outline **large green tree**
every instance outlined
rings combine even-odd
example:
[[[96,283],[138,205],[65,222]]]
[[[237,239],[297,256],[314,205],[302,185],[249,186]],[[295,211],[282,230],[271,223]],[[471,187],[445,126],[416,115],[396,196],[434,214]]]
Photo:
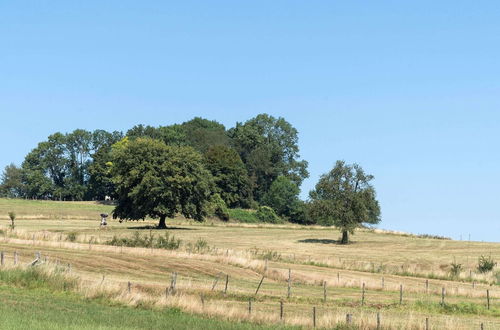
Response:
[[[166,228],[166,217],[172,218],[178,213],[201,222],[206,214],[207,204],[209,203],[213,185],[211,174],[204,168],[202,156],[190,147],[167,146],[163,141],[147,138],[139,138],[131,140],[126,138],[113,146],[111,172],[116,189],[117,204],[113,212],[113,217],[122,219],[135,220],[143,219],[148,216],[159,220],[158,228]]]
[[[180,126],[184,133],[186,144],[192,147],[201,153],[206,153],[211,147],[218,146],[230,146],[230,141],[224,126],[216,121],[204,119],[200,117],[196,117],[191,120],[183,123]]]
[[[250,177],[253,183],[253,190],[254,198],[261,203],[262,198],[276,178],[281,175],[288,177],[299,186],[304,179],[308,177],[307,162],[303,160],[299,160],[298,133],[296,129],[288,122],[283,118],[278,118],[265,114],[261,114],[243,123],[239,123],[228,132],[233,145],[240,155],[247,168]]]
[[[12,198],[24,197],[24,186],[22,180],[22,169],[13,164],[9,164],[11,165],[6,166],[2,174],[0,184],[0,195]]]
[[[279,176],[271,185],[269,191],[263,196],[262,203],[273,208],[278,215],[289,219],[299,207],[299,197],[300,189],[293,181],[288,178],[284,176]]]
[[[88,195],[90,199],[103,200],[107,197],[115,197],[115,188],[111,178],[110,167],[112,145],[123,139],[123,135],[121,132],[115,131],[111,133],[97,129],[93,134],[93,147],[96,151],[92,155],[92,162],[88,168],[89,180]]]
[[[22,166],[22,175],[27,198],[43,198],[73,200],[91,199],[95,197],[89,193],[88,185],[90,178],[89,168],[93,160],[93,156],[99,149],[108,147],[121,137],[121,133],[117,132],[109,133],[102,130],[91,132],[84,130],[79,129],[67,134],[57,133],[50,135],[46,141],[41,142],[26,156]]]
[[[217,145],[209,148],[204,157],[206,167],[211,173],[214,178],[215,186],[215,190],[229,207],[249,207],[251,202],[251,187],[246,168],[237,152],[231,148],[223,145]]]
[[[359,227],[364,223],[371,224],[375,224],[380,222],[380,209],[375,190],[371,183],[374,177],[365,173],[359,165],[355,164],[351,165],[347,164],[343,161],[337,161],[333,169],[329,172],[322,175],[314,190],[310,192],[310,216],[319,224],[329,226],[335,225],[342,233],[341,244],[349,244],[349,234],[353,234],[355,229]]]

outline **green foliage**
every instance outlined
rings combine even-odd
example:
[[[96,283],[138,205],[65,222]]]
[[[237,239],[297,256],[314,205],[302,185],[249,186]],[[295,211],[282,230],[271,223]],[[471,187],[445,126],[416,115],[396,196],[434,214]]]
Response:
[[[267,206],[271,207],[279,216],[290,218],[298,208],[299,200],[298,196],[300,192],[299,187],[292,181],[288,178],[284,176],[279,176],[271,185],[269,191],[265,193],[262,199],[262,203]]]
[[[24,185],[22,181],[22,169],[13,164],[11,164],[6,166],[2,174],[0,184],[0,195],[5,197],[14,198],[23,197],[25,189]]]
[[[43,198],[65,200],[77,200],[90,199],[88,188],[90,174],[89,167],[92,162],[92,155],[102,148],[108,147],[122,136],[120,132],[109,133],[102,130],[91,132],[84,130],[78,129],[68,134],[55,133],[49,136],[47,140],[41,143],[27,155],[22,165],[22,178],[26,197],[33,198]]]
[[[483,255],[479,257],[477,269],[479,273],[487,273],[492,271],[497,264],[492,258],[491,256],[487,257]]]
[[[170,250],[174,250],[178,249],[181,245],[182,241],[180,239],[176,239],[175,236],[171,235],[166,231],[162,237],[162,235],[156,236],[150,232],[149,235],[142,235],[141,236],[139,232],[135,232],[131,238],[125,237],[120,238],[120,237],[115,236],[109,241],[105,244],[116,246],[139,247],[165,249]]]
[[[16,213],[12,211],[11,210],[8,214],[11,221],[10,228],[11,229],[13,230],[15,227],[15,225]]]
[[[298,200],[293,208],[292,208],[290,216],[288,217],[288,221],[304,225],[310,225],[314,223],[314,220],[311,218],[309,210],[309,206],[306,202],[299,200]]]
[[[215,185],[215,190],[229,207],[248,207],[251,200],[251,184],[245,166],[237,152],[228,146],[218,145],[209,148],[204,157],[205,167],[213,174]]]
[[[143,219],[147,216],[160,219],[159,228],[166,228],[165,220],[167,216],[172,218],[178,213],[201,222],[206,215],[207,204],[213,189],[212,175],[204,168],[201,155],[189,147],[167,146],[164,142],[147,138],[138,138],[134,140],[125,139],[114,145],[112,153],[112,166],[111,170],[113,181],[116,187],[117,203],[113,213],[114,218],[137,220]]]
[[[75,242],[77,238],[78,234],[77,232],[68,232],[66,236],[66,240],[70,241],[71,242]]]
[[[282,256],[279,252],[272,250],[261,250],[256,247],[249,251],[253,256],[260,259],[274,261],[278,261],[282,260]]]
[[[358,164],[349,165],[342,161],[337,161],[335,167],[329,172],[322,175],[314,190],[310,192],[310,209],[311,215],[318,224],[329,226],[335,225],[342,233],[342,244],[348,244],[348,234],[353,233],[355,229],[364,223],[373,224],[380,222],[380,208],[376,196],[375,190],[370,183],[374,176],[365,174],[362,168]]]
[[[239,153],[248,170],[249,175],[253,182],[253,197],[260,202],[265,193],[268,191],[272,183],[278,176],[282,175],[289,178],[299,186],[302,183],[303,179],[308,177],[307,166],[307,161],[299,161],[298,133],[296,129],[283,118],[275,118],[266,114],[261,114],[243,123],[237,123],[235,127],[229,130],[228,133],[232,140],[232,144]]]
[[[216,121],[213,121],[198,117],[196,117],[191,120],[183,123],[180,126],[183,131],[186,138],[186,144],[201,153],[206,153],[211,148],[217,146],[229,146],[230,142],[224,126]]]
[[[222,199],[219,194],[214,194],[211,198],[209,203],[207,205],[207,214],[210,216],[215,216],[224,221],[228,221],[230,217],[227,207],[225,203]]]
[[[463,265],[455,261],[451,263],[450,276],[453,278],[458,278],[463,269]]]
[[[207,241],[204,239],[203,238],[199,238],[194,244],[192,243],[188,243],[187,246],[188,250],[194,252],[199,253],[203,253],[209,250],[210,250],[210,248]]]
[[[257,223],[260,221],[257,217],[256,215],[256,211],[251,209],[241,209],[237,208],[235,209],[230,209],[228,210],[230,218],[238,221],[244,223]]]
[[[281,218],[275,213],[273,209],[267,206],[263,206],[259,207],[256,213],[256,217],[262,222],[271,223],[281,223],[283,222]]]

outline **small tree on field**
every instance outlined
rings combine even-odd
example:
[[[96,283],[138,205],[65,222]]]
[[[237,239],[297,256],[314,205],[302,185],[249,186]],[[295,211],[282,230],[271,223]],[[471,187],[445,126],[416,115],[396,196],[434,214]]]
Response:
[[[310,192],[310,214],[313,220],[319,224],[329,226],[335,225],[341,231],[342,235],[341,244],[349,244],[349,233],[353,234],[355,229],[364,223],[375,224],[380,222],[380,208],[376,196],[375,190],[370,182],[375,177],[366,174],[358,164],[349,165],[342,161],[337,161],[335,167],[329,172],[322,175],[314,190]]]
[[[213,184],[210,172],[204,168],[201,155],[190,147],[167,146],[164,142],[147,138],[139,138],[131,141],[126,138],[113,146],[111,170],[112,178],[116,188],[117,204],[113,212],[113,217],[122,219],[137,220],[143,219],[148,216],[159,220],[158,228],[166,228],[165,221],[167,217],[173,218],[178,212],[187,217],[200,221],[204,219]]]
[[[8,214],[11,221],[10,229],[11,227],[12,231],[15,227],[15,222],[16,216],[15,212],[9,212]]]

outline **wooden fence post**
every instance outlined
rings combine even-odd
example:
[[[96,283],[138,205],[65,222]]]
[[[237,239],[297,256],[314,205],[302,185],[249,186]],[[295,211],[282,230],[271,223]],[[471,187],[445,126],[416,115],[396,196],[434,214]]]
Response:
[[[490,307],[490,298],[489,289],[485,290],[487,291],[487,308],[489,311]]]
[[[226,274],[226,278],[225,285],[224,293],[226,296],[228,287],[229,276],[230,275]]]
[[[264,272],[267,273],[268,267],[268,259],[265,259],[265,261]]]
[[[200,294],[200,298],[202,306],[203,309],[205,305],[205,303],[203,294]]]
[[[484,330],[484,325],[482,322],[480,325],[480,329],[483,330]]]
[[[256,290],[255,295],[257,295],[260,288],[262,284],[265,277],[264,275],[262,278],[263,279],[261,279],[259,284]]]
[[[280,301],[280,318],[281,322],[283,320],[284,312],[284,305],[283,301]]]
[[[429,281],[430,280],[426,279],[425,288],[426,286],[426,294],[430,293],[429,292]]]
[[[287,296],[288,300],[291,296],[291,269],[289,268],[288,283]]]
[[[252,312],[252,301],[253,300],[249,299],[248,304],[248,312],[250,316]]]
[[[325,281],[323,281],[323,299],[325,303],[327,299],[327,282]]]
[[[4,251],[0,252],[0,265],[3,266],[4,264],[4,252],[2,252]]]
[[[130,295],[131,291],[131,283],[132,282],[128,281],[128,292]]]
[[[402,305],[403,301],[403,286],[404,285],[400,284],[400,299],[399,304]]]
[[[313,307],[313,328],[316,328],[316,307]]]
[[[338,284],[340,285],[340,272],[338,272],[337,275]]]
[[[362,288],[362,294],[361,305],[364,306],[365,300],[365,284],[363,281]]]
[[[375,329],[379,330],[381,327],[381,319],[379,311],[377,314],[377,328]]]
[[[17,265],[18,261],[18,254],[16,250],[14,253],[14,265]]]
[[[441,298],[441,305],[444,306],[445,304],[445,287],[442,287]]]
[[[428,316],[425,320],[425,330],[429,330],[430,329],[429,326],[429,319]]]

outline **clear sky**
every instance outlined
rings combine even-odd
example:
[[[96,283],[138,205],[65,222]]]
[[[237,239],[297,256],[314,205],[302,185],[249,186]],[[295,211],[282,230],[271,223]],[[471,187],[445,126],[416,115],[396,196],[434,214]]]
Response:
[[[376,178],[374,182],[382,208],[381,228],[442,235],[500,242],[500,7],[497,1],[221,1],[7,1],[0,2],[0,168],[11,162],[20,164],[27,153],[54,131],[68,132],[76,128],[126,130],[136,124],[165,125],[188,120],[195,116],[217,120],[229,127],[263,112],[284,117],[299,130],[301,155],[309,161],[311,176],[301,187],[304,198],[323,172],[330,170],[337,158],[359,163]]]

